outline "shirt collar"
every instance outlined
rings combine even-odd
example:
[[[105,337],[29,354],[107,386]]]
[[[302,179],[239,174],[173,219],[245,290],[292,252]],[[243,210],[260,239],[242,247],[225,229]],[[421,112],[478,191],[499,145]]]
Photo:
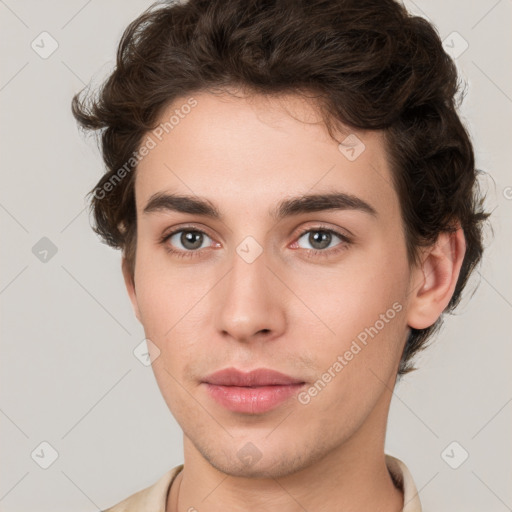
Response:
[[[401,460],[390,455],[386,454],[385,458],[388,469],[396,486],[401,490],[404,496],[404,506],[401,512],[422,512],[422,510],[418,492],[412,476],[407,466]]]
[[[181,464],[166,472],[155,484],[140,491],[127,498],[113,507],[102,512],[165,512],[168,493],[174,480],[185,465]],[[395,484],[402,492],[404,496],[404,506],[401,512],[422,512],[419,496],[412,476],[406,465],[400,460],[390,455],[385,454],[386,465]]]

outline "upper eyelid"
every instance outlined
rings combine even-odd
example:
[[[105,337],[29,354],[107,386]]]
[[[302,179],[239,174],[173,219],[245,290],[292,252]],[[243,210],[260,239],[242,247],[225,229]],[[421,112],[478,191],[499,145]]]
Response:
[[[181,226],[174,229],[170,229],[169,231],[164,232],[164,233],[161,238],[164,239],[170,238],[172,236],[183,231],[195,231],[204,234],[213,239],[214,237],[207,232],[209,231],[204,228],[191,225],[192,226]]]
[[[326,226],[320,225],[305,228],[299,232],[296,236],[300,237],[307,233],[311,231],[324,231],[332,233],[344,239],[349,239],[351,235],[342,233],[344,230],[340,228],[334,228]]]

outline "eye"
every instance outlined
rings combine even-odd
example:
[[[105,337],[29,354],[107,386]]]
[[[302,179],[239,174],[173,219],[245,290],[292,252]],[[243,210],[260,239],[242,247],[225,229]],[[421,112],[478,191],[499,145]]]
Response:
[[[200,250],[200,249],[212,246],[212,239],[204,232],[194,228],[182,228],[165,235],[160,241],[165,247],[168,252],[176,255],[185,257],[192,256]]]
[[[351,241],[344,235],[330,228],[317,227],[315,228],[310,228],[302,232],[294,245],[298,245],[298,247],[308,250],[314,255],[321,253],[331,254],[345,248]],[[304,246],[300,244],[301,238],[311,247]],[[338,239],[339,243],[336,243],[336,239]]]
[[[308,256],[330,256],[337,253],[342,250],[346,249],[351,242],[348,237],[330,228],[320,226],[313,228],[309,228],[302,231],[291,247],[305,249]],[[200,249],[212,247],[213,239],[203,231],[194,227],[183,227],[165,235],[161,238],[160,243],[165,246],[166,251],[173,254],[178,257],[191,257],[202,254]],[[310,247],[305,247],[299,243],[302,238]],[[219,243],[215,242],[216,246],[220,247]]]
[[[180,243],[187,250],[194,250],[202,248],[204,242],[206,238],[210,238],[206,234],[200,231],[185,230],[181,230],[173,234],[169,239],[173,244]]]

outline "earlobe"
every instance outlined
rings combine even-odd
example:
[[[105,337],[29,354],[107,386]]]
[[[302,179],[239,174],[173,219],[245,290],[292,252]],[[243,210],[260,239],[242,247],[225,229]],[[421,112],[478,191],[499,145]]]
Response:
[[[440,234],[435,244],[426,250],[422,258],[422,266],[416,268],[411,280],[411,289],[409,293],[412,297],[409,304],[408,313],[408,326],[417,329],[426,329],[435,323],[447,306],[454,292],[464,257],[466,248],[463,230],[460,226],[455,232],[444,232]]]
[[[141,323],[140,313],[137,300],[136,295],[134,280],[131,274],[127,260],[124,255],[122,258],[122,271],[126,288],[136,317]]]

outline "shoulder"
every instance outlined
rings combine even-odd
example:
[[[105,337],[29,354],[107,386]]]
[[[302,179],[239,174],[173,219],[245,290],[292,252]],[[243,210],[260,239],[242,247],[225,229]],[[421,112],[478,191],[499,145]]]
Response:
[[[171,469],[162,476],[156,483],[137,492],[131,495],[122,501],[111,507],[102,511],[103,512],[165,512],[167,497],[168,492],[175,478],[183,468],[182,464]]]

